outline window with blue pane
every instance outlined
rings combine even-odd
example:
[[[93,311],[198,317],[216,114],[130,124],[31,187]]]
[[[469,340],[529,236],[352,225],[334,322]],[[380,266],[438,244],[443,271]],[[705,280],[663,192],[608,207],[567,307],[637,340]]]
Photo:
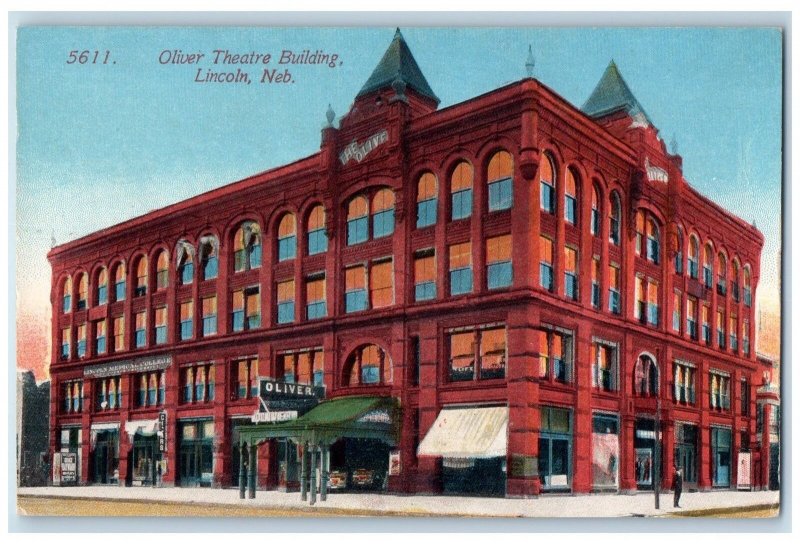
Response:
[[[80,359],[86,355],[86,342],[85,335],[82,339],[79,335],[79,338],[77,344],[77,355]],[[80,331],[79,334],[80,336]]]
[[[146,344],[146,331],[142,329],[142,330],[137,329],[135,332],[135,344],[137,348],[143,348]]]
[[[487,274],[487,285],[488,289],[495,289],[511,286],[513,273],[511,257],[511,235],[505,235],[487,239],[486,246]]]
[[[378,238],[391,235],[394,230],[394,219],[395,199],[394,192],[387,188],[378,191],[373,198],[372,202],[373,224],[373,237]]]
[[[101,305],[106,304],[108,300],[108,290],[107,285],[102,285],[98,287],[98,304]]]
[[[620,295],[619,291],[609,289],[609,310],[611,313],[618,314],[620,313]]]
[[[658,325],[658,304],[648,303],[647,306],[647,320],[650,325]]]
[[[189,302],[180,303],[180,340],[187,340],[193,338],[193,304],[190,300]]]
[[[568,169],[566,173],[565,186],[564,213],[564,217],[567,222],[574,225],[576,223],[577,213],[577,179],[572,169]]]
[[[594,308],[600,308],[600,295],[601,293],[600,284],[596,282],[593,282],[591,288],[591,303]]]
[[[277,283],[277,321],[279,324],[290,323],[294,321],[295,313],[295,284],[294,279]]]
[[[325,301],[320,301],[316,302],[307,304],[307,319],[311,320],[326,317],[327,313]]]
[[[106,351],[106,339],[103,335],[103,337],[98,337],[96,340],[95,350],[97,354],[104,354]]]
[[[511,178],[492,182],[488,186],[489,190],[489,211],[497,211],[511,208],[513,201],[513,187]]]
[[[356,266],[345,269],[345,310],[347,313],[365,310],[367,309],[367,296],[366,267],[362,266]]]
[[[71,296],[66,294],[63,298],[62,303],[62,307],[63,313],[69,313],[71,310]]]
[[[621,216],[621,205],[618,193],[615,190],[611,195],[610,204],[611,202],[609,214],[610,224],[609,240],[615,245],[620,245],[621,235],[620,236]]]
[[[351,200],[348,206],[347,221],[347,244],[352,245],[364,242],[368,240],[369,218],[369,210],[366,198],[362,196],[357,196]]]
[[[457,220],[467,218],[471,216],[472,198],[472,189],[466,189],[452,193],[452,219]]]
[[[433,225],[436,223],[437,215],[437,198],[426,200],[417,203],[417,228],[421,228]]]
[[[553,287],[553,270],[552,266],[546,263],[540,263],[540,285],[547,290],[552,291]]]
[[[180,272],[181,285],[188,285],[193,282],[194,270],[194,266],[192,262],[185,262],[181,265]]]
[[[290,301],[286,302],[278,303],[278,323],[281,324],[286,323],[290,323],[294,321],[294,316],[295,310],[294,305],[294,301]]]
[[[313,255],[326,252],[328,247],[328,240],[325,228],[312,231],[309,232],[308,237],[308,249],[309,255]]]
[[[278,244],[278,260],[281,261],[287,260],[295,258],[296,254],[296,237],[293,235],[283,238],[279,239]]]
[[[507,209],[511,207],[513,203],[513,159],[510,153],[501,150],[495,153],[490,160],[487,170],[487,176],[489,199],[489,211],[495,211]]]
[[[457,220],[466,218],[471,216],[472,204],[473,170],[469,163],[462,161],[455,168],[451,176],[451,216],[452,220]]]
[[[391,362],[388,356],[382,349],[375,345],[372,344],[361,347],[355,350],[347,360],[344,375],[345,381],[344,385],[349,386],[367,385],[386,384],[391,383]]]
[[[451,270],[450,275],[451,295],[458,295],[472,292],[472,271],[471,266],[467,268],[463,268]]]
[[[208,280],[215,279],[218,274],[218,242],[215,236],[205,236],[201,238],[199,247],[202,275],[204,280]]]
[[[209,336],[217,333],[217,322],[216,315],[212,315],[208,316],[203,316],[203,336]]]

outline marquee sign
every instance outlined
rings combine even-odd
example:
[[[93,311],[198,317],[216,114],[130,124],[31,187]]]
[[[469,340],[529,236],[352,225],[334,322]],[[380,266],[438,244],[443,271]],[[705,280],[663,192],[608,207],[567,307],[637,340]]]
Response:
[[[379,146],[387,142],[389,138],[387,129],[383,129],[366,139],[363,143],[359,144],[354,140],[347,146],[342,151],[339,156],[340,161],[343,166],[347,164],[351,158],[360,163],[372,151]]]
[[[261,378],[259,388],[260,398],[265,401],[292,399],[306,399],[319,400],[324,398],[325,392],[324,387],[301,384],[290,383],[269,378]]]
[[[91,378],[100,378],[116,376],[126,373],[136,373],[147,372],[167,369],[172,363],[172,357],[169,355],[163,356],[147,357],[138,359],[117,361],[95,365],[84,368],[84,377]]]

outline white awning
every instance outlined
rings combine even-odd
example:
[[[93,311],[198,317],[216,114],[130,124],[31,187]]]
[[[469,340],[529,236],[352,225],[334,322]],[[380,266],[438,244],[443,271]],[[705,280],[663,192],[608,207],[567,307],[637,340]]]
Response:
[[[437,418],[418,448],[418,456],[440,456],[453,459],[464,458],[488,458],[506,456],[507,450],[508,407],[486,407],[445,409],[441,410]]]
[[[159,423],[157,419],[151,420],[138,420],[125,422],[125,431],[128,435],[133,436],[138,432],[144,435],[152,435],[157,432]]]
[[[91,423],[91,431],[118,430],[120,426],[118,422],[114,422],[110,423]]]

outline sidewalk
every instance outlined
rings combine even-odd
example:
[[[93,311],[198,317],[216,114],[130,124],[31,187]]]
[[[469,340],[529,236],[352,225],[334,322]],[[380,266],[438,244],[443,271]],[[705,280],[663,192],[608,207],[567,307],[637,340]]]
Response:
[[[367,515],[479,516],[502,517],[601,517],[656,516],[673,513],[773,505],[779,503],[779,491],[746,492],[722,491],[682,494],[680,510],[672,507],[672,494],[663,492],[660,499],[660,510],[654,509],[654,495],[650,493],[638,493],[633,495],[599,494],[579,496],[542,496],[537,499],[517,499],[444,496],[330,493],[326,502],[319,501],[313,506],[300,500],[300,494],[275,491],[258,491],[254,499],[240,499],[236,489],[161,488],[89,486],[85,487],[18,488],[18,496],[63,498],[79,498],[246,506],[279,509],[334,509],[342,514]]]

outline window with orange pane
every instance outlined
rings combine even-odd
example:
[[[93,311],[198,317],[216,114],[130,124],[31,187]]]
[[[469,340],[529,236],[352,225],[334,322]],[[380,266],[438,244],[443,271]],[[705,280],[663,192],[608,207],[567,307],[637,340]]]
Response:
[[[167,343],[167,307],[159,307],[154,310],[155,334],[155,344],[160,345]]]
[[[328,247],[328,239],[325,224],[326,219],[324,206],[320,205],[316,205],[309,214],[307,232],[308,255],[314,255],[326,252]]]
[[[103,267],[98,274],[97,279],[97,305],[105,305],[108,301],[108,274],[107,270]]]
[[[565,296],[570,299],[574,300],[578,300],[578,258],[577,249],[568,246],[564,248],[564,286]]]
[[[391,189],[385,188],[380,190],[373,196],[372,203],[372,228],[373,238],[379,238],[391,235],[394,231],[395,217],[394,213],[395,209],[395,197],[394,193]]]
[[[448,377],[449,381],[470,381],[478,379],[495,379],[504,378],[507,358],[506,339],[506,330],[503,326],[480,329],[474,329],[449,332],[449,356]]]
[[[471,216],[472,204],[473,171],[472,166],[465,161],[461,161],[454,169],[450,177],[451,207],[451,220],[457,220],[467,218]]]
[[[554,286],[553,275],[553,259],[554,255],[553,250],[553,242],[551,239],[544,236],[540,236],[540,286],[551,292]]]
[[[202,333],[204,337],[215,335],[217,332],[217,296],[210,296],[202,299],[202,305],[201,309],[202,317]]]
[[[277,366],[279,374],[286,383],[294,383],[307,384],[317,386],[322,386],[324,382],[324,374],[323,351],[319,348],[279,353],[277,357]]]
[[[369,344],[356,349],[348,359],[344,369],[343,380],[345,386],[371,385],[388,384],[392,382],[392,370],[390,358],[381,348],[373,344]]]
[[[138,260],[136,268],[136,284],[134,294],[137,297],[144,296],[147,291],[148,277],[147,279],[148,263],[147,258],[143,256]]]
[[[539,342],[539,377],[545,380],[566,383],[571,381],[572,355],[573,337],[571,332],[547,328],[538,330]]]
[[[290,213],[284,215],[279,224],[278,229],[278,261],[283,261],[295,258],[296,254],[296,220],[294,215]]]
[[[72,303],[71,305],[72,297],[72,281],[70,277],[67,277],[63,285],[62,292],[62,311],[65,315],[71,311]]]
[[[487,284],[487,289],[497,289],[511,286],[513,277],[511,253],[512,249],[511,234],[486,239]]]
[[[431,300],[436,298],[436,258],[434,249],[416,252],[414,261],[415,301]]]
[[[187,340],[193,338],[193,316],[194,306],[192,301],[187,301],[180,304],[180,340]]]
[[[551,214],[555,213],[556,196],[555,181],[555,169],[553,161],[549,155],[545,153],[541,158],[539,167],[540,173],[540,206],[541,210]]]
[[[488,205],[489,211],[496,211],[508,209],[512,206],[513,200],[513,159],[510,153],[503,151],[499,151],[491,157],[487,170],[488,196]]]
[[[162,250],[159,254],[156,261],[156,290],[162,290],[167,288],[169,283],[168,269],[169,265],[169,256],[167,251]]]
[[[327,315],[326,302],[326,282],[324,273],[307,277],[306,283],[306,318],[310,320],[322,318]]]
[[[255,357],[238,360],[233,362],[231,368],[231,380],[232,384],[231,395],[233,399],[244,399],[257,397],[259,393],[259,360]]]
[[[292,279],[277,283],[277,323],[280,324],[290,323],[294,321],[295,313],[295,281]]]
[[[427,172],[420,176],[417,186],[417,228],[421,228],[436,224],[437,219],[438,185],[436,176],[433,173]]]
[[[471,242],[451,245],[449,248],[449,261],[450,293],[453,296],[472,292],[472,261]]]
[[[78,289],[77,309],[80,310],[86,309],[87,305],[88,291],[88,276],[85,272],[79,276]]]
[[[369,235],[368,231],[369,225],[368,201],[364,196],[356,196],[348,203],[347,218],[347,245],[353,245],[367,241]]]
[[[385,307],[393,304],[394,300],[393,285],[393,264],[392,260],[386,260],[384,261],[372,263],[370,270],[370,308],[377,308]]]
[[[565,187],[564,217],[567,222],[574,225],[576,222],[578,214],[577,207],[577,182],[576,175],[570,167],[566,172]]]
[[[349,267],[345,271],[345,310],[347,313],[367,310],[366,266],[362,265]]]

